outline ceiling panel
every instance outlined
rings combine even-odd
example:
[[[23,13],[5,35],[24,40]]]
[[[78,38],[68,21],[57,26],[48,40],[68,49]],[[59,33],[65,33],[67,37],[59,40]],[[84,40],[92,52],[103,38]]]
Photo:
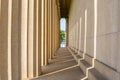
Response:
[[[60,11],[61,17],[63,17],[67,18],[68,16],[70,6],[71,0],[59,0]]]

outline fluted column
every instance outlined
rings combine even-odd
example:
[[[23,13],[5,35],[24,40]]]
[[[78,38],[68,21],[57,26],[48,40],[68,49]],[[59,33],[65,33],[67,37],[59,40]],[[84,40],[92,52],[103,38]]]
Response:
[[[50,1],[52,0],[48,0],[48,7],[47,5],[48,11],[48,35],[47,33],[48,37],[48,41],[47,39],[48,43],[48,61],[50,58],[50,48],[51,50],[50,45]]]
[[[36,0],[34,1],[34,40],[33,41],[34,41],[34,48],[33,49],[34,51],[33,52],[34,52],[33,57],[35,58],[33,59],[34,61],[33,64],[34,66],[33,66],[33,73],[34,73],[34,77],[37,77],[38,76],[38,72],[39,72],[38,68],[39,68],[38,65],[39,63],[38,64],[39,60],[38,60],[39,57],[41,59],[41,55],[40,56],[38,56],[38,51],[39,49],[38,49],[38,32],[39,30],[38,30],[38,18],[39,16],[38,16],[38,9],[39,9],[39,6],[38,5],[39,5],[39,3],[38,0]],[[40,72],[41,72],[41,69]],[[41,64],[40,65],[41,66]],[[41,7],[40,8],[41,8]],[[40,53],[41,54],[41,53]],[[40,61],[41,61],[41,60]],[[41,63],[41,62],[40,62]],[[41,68],[41,67],[40,67]]]
[[[51,59],[53,56],[53,0],[51,0]]]
[[[11,25],[12,11],[12,0],[1,0],[1,16],[3,17],[0,24],[1,24],[0,27],[0,33],[1,31],[0,38],[1,39],[0,46],[1,46],[0,49],[0,67],[1,69],[0,74],[1,80],[12,80],[11,75],[12,77],[11,72]]]
[[[55,8],[54,10],[55,6],[55,0],[53,0],[52,3],[52,58],[54,55],[54,49],[55,43],[54,45],[55,39],[54,41],[55,35],[54,31],[55,32],[54,24],[54,20],[55,12],[54,14]]]
[[[42,13],[41,18],[42,16],[41,25],[41,47],[42,61],[42,66],[45,65],[45,56],[46,52],[44,51],[46,50],[45,47],[46,47],[45,44],[46,40],[45,42],[45,32],[46,34],[45,30],[46,26],[45,25],[45,19],[46,21],[45,16],[46,18],[45,13],[46,11],[45,10],[46,6],[45,8],[45,2],[47,1],[43,0],[42,1]]]
[[[45,9],[44,7],[45,11],[45,20],[44,25],[45,23],[44,30],[44,36],[45,44],[44,42],[45,47],[44,45],[45,54],[44,52],[45,57],[44,60],[44,65],[47,65],[48,63],[48,0],[45,0]]]
[[[20,37],[21,41],[21,79],[24,80],[27,78],[27,36],[28,38],[27,33],[27,28],[28,18],[27,14],[28,16],[28,0],[22,0],[21,3],[21,34],[20,32],[21,39]]]
[[[50,0],[50,16],[49,14],[50,18],[50,41],[49,39],[50,43],[50,60],[52,57],[52,0]]]
[[[37,0],[37,5],[36,6],[38,7],[36,8],[36,16],[37,18],[36,18],[36,53],[38,54],[36,55],[37,58],[36,59],[37,62],[36,62],[36,66],[37,66],[36,71],[38,69],[38,71],[36,72],[36,76],[38,74],[39,77],[41,73],[41,66],[42,66],[42,57],[43,57],[42,54],[43,51],[42,50],[43,50],[43,45],[42,45],[43,43],[42,43],[42,38],[43,38],[42,32],[44,31],[42,29],[43,29],[43,18],[44,18],[43,14],[45,14],[42,12],[44,10],[42,9],[43,7],[42,6],[43,6],[43,3],[45,3],[43,2],[44,0]],[[39,55],[37,56],[37,55]],[[37,59],[38,58],[38,59]],[[38,61],[37,60],[38,60]]]
[[[34,0],[29,0],[28,3],[29,3],[28,6],[28,77],[31,78],[33,77],[33,65],[34,67],[33,62],[33,56],[34,58],[33,53],[34,46],[33,48],[34,43],[33,45],[34,37]]]
[[[21,59],[20,54],[21,54],[20,51],[21,53],[20,48],[21,50],[20,46],[20,42],[19,38],[20,40],[20,35],[19,34],[21,30],[20,29],[20,25],[21,27],[20,22],[20,16],[21,18],[20,14],[21,16],[20,11],[21,11],[20,8],[20,1],[22,0],[12,0],[12,22],[11,27],[12,25],[11,30],[11,57],[12,63],[11,61],[12,65],[12,69],[11,67],[12,71],[12,80],[21,80],[20,75],[20,63],[21,63],[20,59],[21,61],[20,57]]]

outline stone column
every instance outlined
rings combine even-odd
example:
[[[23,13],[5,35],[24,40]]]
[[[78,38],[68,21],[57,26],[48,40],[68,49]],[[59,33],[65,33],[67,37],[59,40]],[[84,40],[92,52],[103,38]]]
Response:
[[[20,50],[20,39],[19,41],[20,37],[19,34],[21,30],[20,29],[20,25],[21,27],[20,22],[20,16],[21,18],[20,14],[21,16],[20,11],[21,11],[20,8],[20,1],[22,0],[12,0],[12,22],[11,27],[12,25],[11,30],[11,54],[12,66],[11,70],[12,68],[12,80],[21,80],[20,77],[20,61],[21,63],[20,58],[20,54],[21,54],[19,50]]]
[[[21,39],[20,37],[21,43],[21,51],[20,49],[21,53],[21,64],[20,62],[21,66],[21,79],[24,80],[27,78],[27,38],[28,36],[27,35],[28,31],[27,33],[27,28],[28,24],[27,26],[28,20],[28,15],[27,17],[28,13],[28,0],[22,0],[21,3],[21,34],[20,32]]]
[[[52,0],[48,0],[48,35],[47,33],[48,37],[48,61],[50,58],[50,1]]]
[[[53,2],[53,55],[54,57],[55,45],[55,0]]]
[[[44,61],[44,65],[47,65],[48,63],[48,42],[47,44],[48,38],[48,24],[47,26],[48,22],[48,0],[45,0],[45,9],[44,7],[45,11],[45,20],[44,25],[45,23],[44,30],[44,42],[45,40],[44,46],[45,44],[44,48],[45,52],[44,53],[44,58],[45,56]]]
[[[45,40],[45,0],[42,0],[42,10],[41,19],[42,17],[41,22],[41,48],[42,60],[42,67],[45,63],[45,43],[44,45],[45,41],[44,38]]]
[[[53,49],[54,43],[53,45],[54,42],[54,38],[53,40],[54,35],[53,37],[54,33],[53,34],[54,30],[53,26],[54,28],[54,22],[53,24],[54,20],[53,14],[54,16],[53,12],[54,14],[53,10],[54,12],[54,5],[53,7],[54,3],[53,5],[54,1],[55,0],[52,0],[52,8],[51,6],[52,11],[51,14],[52,12],[51,18],[52,18],[51,22],[52,20],[51,32],[51,41],[52,45],[51,43],[51,48],[52,52],[51,50],[52,56],[53,58],[53,51],[54,53]]]
[[[0,66],[1,70],[0,72],[1,78],[1,80],[12,80],[11,75],[12,77],[11,72],[11,25],[12,11],[12,0],[1,0],[1,13],[2,19],[0,25],[1,23],[0,30],[1,34],[0,35],[1,42],[0,43],[0,47],[1,45],[0,50],[0,64],[1,68]]]
[[[52,57],[52,46],[51,48],[52,44],[52,0],[50,0],[50,60]]]
[[[34,0],[34,17],[33,21],[34,19],[34,24],[33,37],[33,76],[36,77],[37,77],[38,73],[37,74],[38,70],[38,63],[37,65],[38,61],[38,54],[36,49],[37,47],[37,43],[36,45],[37,39],[37,3],[38,5],[37,0]]]
[[[29,3],[28,6],[28,77],[31,78],[33,77],[33,65],[34,67],[33,62],[33,52],[34,46],[33,48],[34,43],[33,45],[34,35],[34,0],[29,0],[28,3]]]
[[[66,46],[68,46],[69,37],[68,33],[69,35],[69,20],[70,19],[66,18]]]
[[[43,23],[43,16],[44,18],[43,13],[44,15],[43,11],[42,7],[43,9],[42,5],[43,7],[42,3],[45,3],[43,1],[45,0],[37,0],[37,9],[36,18],[37,16],[36,23],[36,31],[37,29],[36,34],[36,40],[37,38],[36,43],[36,47],[37,45],[36,50],[38,52],[35,52],[39,55],[38,56],[36,55],[37,58],[35,59],[37,60],[38,57],[38,62],[35,63],[39,65],[37,65],[38,67],[38,72],[35,73],[38,74],[39,77],[41,73],[42,60],[42,56],[43,58],[42,53],[42,47],[43,49],[42,43],[43,45],[42,40],[42,36],[43,38],[42,34],[43,30],[42,32],[43,25],[42,21]],[[37,68],[36,69],[37,71]]]
[[[38,53],[38,16],[39,18],[38,13],[38,3],[39,5],[38,0],[35,0],[34,5],[34,41],[33,39],[34,43],[34,46],[33,51],[34,49],[33,53],[34,51],[33,57],[34,55],[34,58],[33,61],[34,59],[33,66],[34,64],[33,69],[34,77],[37,77],[38,75],[38,56],[39,58]],[[40,6],[40,8],[41,8],[41,7]],[[41,56],[40,55],[40,57],[41,57]],[[41,71],[40,70],[40,72],[41,72]]]
[[[55,9],[56,5],[55,7],[55,0],[54,1],[54,5],[53,16],[53,20],[54,18],[53,22],[54,20],[53,25],[53,30],[54,28],[53,33],[53,42],[54,40],[53,45],[54,43],[53,50],[53,56],[55,56],[55,51],[56,43],[55,45],[56,41],[55,39],[56,37],[56,30],[55,23],[56,19],[55,21],[56,16]]]

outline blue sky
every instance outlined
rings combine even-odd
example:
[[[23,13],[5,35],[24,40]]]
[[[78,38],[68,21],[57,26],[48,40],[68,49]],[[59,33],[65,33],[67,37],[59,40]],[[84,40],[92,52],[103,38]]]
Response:
[[[66,29],[66,22],[65,18],[62,18],[60,21],[60,29],[65,31]]]

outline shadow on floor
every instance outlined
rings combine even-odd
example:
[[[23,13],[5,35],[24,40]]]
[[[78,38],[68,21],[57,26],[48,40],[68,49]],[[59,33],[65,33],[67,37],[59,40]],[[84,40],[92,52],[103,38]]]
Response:
[[[39,77],[35,79],[31,79],[34,80],[79,80],[83,78],[84,76],[84,75],[80,68],[77,64],[77,63],[74,59],[70,53],[67,49],[68,48],[60,48],[56,53],[55,57],[51,60],[49,61],[49,65],[42,67],[43,75],[42,75]]]

